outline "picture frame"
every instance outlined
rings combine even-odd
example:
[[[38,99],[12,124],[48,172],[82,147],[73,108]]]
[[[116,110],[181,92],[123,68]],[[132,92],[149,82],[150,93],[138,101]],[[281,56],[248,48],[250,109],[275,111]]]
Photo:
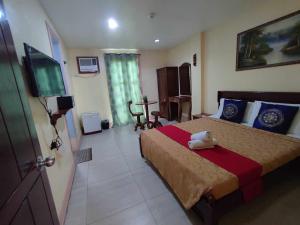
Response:
[[[236,59],[236,71],[248,70],[253,69],[288,65],[300,63],[300,9],[298,11],[263,24],[261,25],[237,34]]]
[[[80,74],[93,74],[100,73],[99,62],[99,60],[97,56],[77,56],[76,58],[77,62],[78,72]]]

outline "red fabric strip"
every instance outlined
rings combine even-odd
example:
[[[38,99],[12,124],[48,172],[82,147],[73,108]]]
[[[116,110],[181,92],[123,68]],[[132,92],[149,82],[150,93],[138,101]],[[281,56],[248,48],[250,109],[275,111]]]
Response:
[[[261,183],[262,166],[258,163],[237,153],[224,148],[220,146],[215,146],[214,148],[198,150],[192,150],[200,156],[205,158],[215,164],[233,174],[237,176],[239,180],[239,185],[244,197],[244,201],[247,202],[251,200],[257,196],[262,192],[262,181]],[[192,134],[175,126],[170,125],[156,129],[173,140],[189,149],[188,142]]]

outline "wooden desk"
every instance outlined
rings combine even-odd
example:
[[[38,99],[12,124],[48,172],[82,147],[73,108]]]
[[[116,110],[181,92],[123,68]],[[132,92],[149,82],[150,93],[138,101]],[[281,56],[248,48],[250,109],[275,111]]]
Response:
[[[178,110],[177,121],[180,122],[181,122],[182,112],[182,104],[186,102],[190,103],[189,104],[189,120],[191,120],[191,113],[192,107],[191,96],[185,95],[181,95],[183,96],[175,96],[169,97],[169,115],[171,111],[171,103],[177,103],[178,105]],[[168,116],[171,118],[171,115]]]
[[[149,116],[149,111],[148,107],[149,105],[158,103],[158,101],[152,101],[144,102],[145,101],[136,103],[136,105],[143,105],[145,106],[146,120],[146,124],[148,129],[150,129],[153,127],[153,123],[154,122],[150,121]]]

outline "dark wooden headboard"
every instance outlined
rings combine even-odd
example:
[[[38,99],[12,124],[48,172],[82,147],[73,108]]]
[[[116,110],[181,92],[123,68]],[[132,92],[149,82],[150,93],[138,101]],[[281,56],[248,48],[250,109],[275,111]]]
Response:
[[[218,91],[218,103],[220,103],[220,99],[222,98],[233,99],[237,99],[249,101],[253,102],[254,100],[260,101],[277,102],[281,103],[300,104],[300,92],[262,92],[242,91]]]

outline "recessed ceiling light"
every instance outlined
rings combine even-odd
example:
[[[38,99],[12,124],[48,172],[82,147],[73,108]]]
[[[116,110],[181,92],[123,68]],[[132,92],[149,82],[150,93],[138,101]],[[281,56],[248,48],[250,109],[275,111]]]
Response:
[[[155,39],[154,43],[155,42],[157,44],[161,41],[159,39]]]
[[[114,18],[110,18],[109,20],[108,18],[108,27],[113,30],[119,27],[118,23]]]

